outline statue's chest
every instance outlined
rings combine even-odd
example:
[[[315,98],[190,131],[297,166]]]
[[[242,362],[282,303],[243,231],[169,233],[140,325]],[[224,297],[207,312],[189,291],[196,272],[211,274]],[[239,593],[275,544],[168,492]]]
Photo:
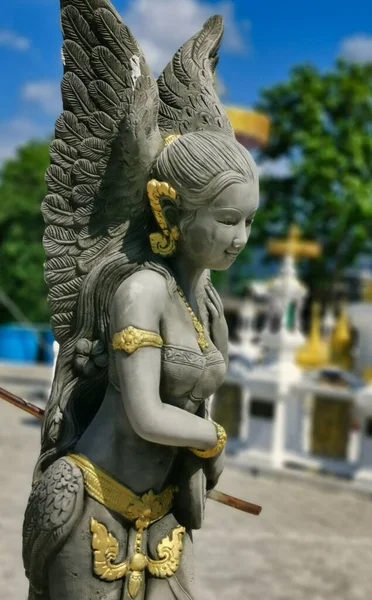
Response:
[[[221,353],[214,347],[207,352],[203,353],[179,346],[165,345],[162,349],[161,395],[164,400],[182,398],[188,399],[195,403],[199,403],[209,397],[219,388],[223,381],[226,371],[226,367],[224,359]]]

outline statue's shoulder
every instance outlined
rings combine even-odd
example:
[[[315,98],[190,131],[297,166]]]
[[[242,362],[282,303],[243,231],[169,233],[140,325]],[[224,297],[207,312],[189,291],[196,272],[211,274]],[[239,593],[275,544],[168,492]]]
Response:
[[[144,267],[130,275],[119,285],[114,296],[112,306],[113,311],[120,313],[133,307],[137,311],[141,311],[162,312],[171,299],[171,281],[169,273],[162,269],[154,269],[150,267]]]

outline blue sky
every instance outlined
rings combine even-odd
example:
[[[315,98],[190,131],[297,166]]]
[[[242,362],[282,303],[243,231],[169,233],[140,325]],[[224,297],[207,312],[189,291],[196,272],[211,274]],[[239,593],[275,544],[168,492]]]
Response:
[[[196,31],[207,17],[219,12],[225,16],[226,29],[218,74],[226,89],[226,103],[250,106],[258,99],[260,89],[287,78],[289,70],[296,64],[310,62],[322,70],[330,69],[336,58],[341,55],[356,61],[372,60],[372,17],[370,1],[356,0],[351,3],[341,0],[315,0],[306,3],[292,0],[251,2],[243,0],[115,0],[115,6],[140,42],[155,72],[161,70],[178,46]],[[59,85],[62,71],[60,57],[59,0],[13,0],[2,4],[0,22],[0,71],[2,92],[0,96],[0,161],[13,154],[16,146],[31,137],[42,137],[52,132],[55,119],[60,112]]]

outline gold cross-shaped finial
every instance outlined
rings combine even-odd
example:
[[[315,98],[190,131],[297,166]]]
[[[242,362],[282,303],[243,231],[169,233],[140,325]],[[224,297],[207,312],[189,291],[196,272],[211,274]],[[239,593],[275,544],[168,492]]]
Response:
[[[294,224],[290,226],[288,238],[283,240],[271,239],[268,241],[267,248],[270,254],[279,255],[288,255],[294,258],[306,257],[311,258],[317,258],[321,252],[321,246],[314,242],[302,241],[300,240],[301,232],[300,228]]]

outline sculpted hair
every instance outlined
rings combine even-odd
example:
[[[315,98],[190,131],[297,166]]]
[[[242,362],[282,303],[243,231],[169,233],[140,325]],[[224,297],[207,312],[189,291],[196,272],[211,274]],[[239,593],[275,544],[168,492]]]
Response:
[[[258,180],[257,168],[250,153],[234,138],[218,132],[199,131],[180,136],[162,151],[156,160],[152,171],[153,177],[159,181],[167,181],[176,189],[183,209],[194,210],[208,202],[212,202],[216,196],[231,185],[238,183],[245,183]]]

